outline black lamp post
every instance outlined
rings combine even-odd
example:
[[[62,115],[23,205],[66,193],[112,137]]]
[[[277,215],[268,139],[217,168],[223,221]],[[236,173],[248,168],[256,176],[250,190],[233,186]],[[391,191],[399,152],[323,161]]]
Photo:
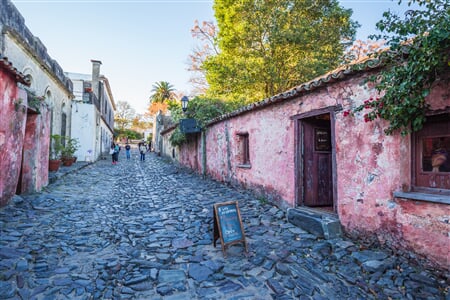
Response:
[[[196,133],[201,132],[201,127],[197,124],[197,120],[193,118],[186,118],[180,120],[180,131],[185,134]],[[189,98],[186,95],[181,98],[182,110],[185,115],[188,107]]]
[[[189,100],[187,96],[183,96],[181,100],[183,113],[185,113],[187,110],[187,108]]]

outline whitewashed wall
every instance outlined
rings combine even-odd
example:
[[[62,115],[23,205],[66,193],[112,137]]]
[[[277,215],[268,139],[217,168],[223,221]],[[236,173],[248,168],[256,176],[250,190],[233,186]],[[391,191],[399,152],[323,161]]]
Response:
[[[52,134],[61,134],[62,113],[65,113],[67,117],[66,122],[66,135],[70,135],[71,131],[70,125],[71,123],[71,92],[54,77],[50,75],[48,71],[43,68],[40,61],[36,60],[32,54],[28,52],[26,48],[21,45],[21,43],[7,33],[5,34],[4,45],[5,47],[3,55],[7,57],[14,65],[21,72],[32,77],[32,83],[30,88],[38,96],[49,96],[46,100],[52,112],[52,119],[51,130]]]

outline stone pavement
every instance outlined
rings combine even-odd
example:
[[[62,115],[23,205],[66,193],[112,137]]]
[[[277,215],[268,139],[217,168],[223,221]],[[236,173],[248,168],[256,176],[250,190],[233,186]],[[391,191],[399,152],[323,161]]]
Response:
[[[60,177],[40,193],[15,198],[10,204],[0,210],[0,299],[233,299],[237,300],[252,299],[448,299],[448,281],[436,271],[421,269],[411,262],[387,249],[364,248],[356,242],[345,239],[327,240],[320,239],[286,222],[285,213],[244,191],[231,188],[217,182],[203,179],[197,175],[176,166],[153,154],[147,155],[145,162],[140,162],[135,152],[131,161],[126,161],[122,152],[118,165],[112,165],[110,160],[102,160]],[[238,200],[250,253],[246,254],[242,244],[230,246],[224,259],[220,243],[213,247],[213,203]]]

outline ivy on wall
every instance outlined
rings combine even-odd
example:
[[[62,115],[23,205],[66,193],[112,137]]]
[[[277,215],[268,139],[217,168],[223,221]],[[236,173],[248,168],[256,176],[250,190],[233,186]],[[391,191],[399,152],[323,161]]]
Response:
[[[377,23],[377,28],[385,34],[370,36],[374,39],[386,39],[390,50],[383,50],[373,55],[374,59],[382,60],[385,66],[379,74],[372,76],[369,80],[375,83],[378,94],[368,99],[364,103],[350,111],[344,112],[344,116],[364,111],[364,121],[369,122],[379,118],[389,121],[389,125],[384,131],[388,135],[398,131],[404,136],[412,131],[417,131],[421,129],[426,119],[426,114],[429,107],[424,99],[429,95],[433,83],[440,80],[448,80],[450,44],[449,40],[450,34],[449,26],[450,22],[450,3],[446,0],[410,0],[408,4],[418,4],[418,9],[408,11],[405,15],[405,19],[401,19],[391,12],[384,12],[382,20]]]
[[[170,112],[171,110],[171,115],[175,122],[180,122],[178,121],[184,118],[192,118],[196,119],[198,124],[203,128],[207,121],[211,120],[219,116],[235,110],[243,104],[238,101],[225,101],[217,99],[213,99],[205,97],[197,96],[190,101],[186,113],[183,113],[179,102],[173,101],[168,102]],[[177,127],[170,138],[171,146],[179,146],[188,141],[185,134],[180,131],[179,127]]]

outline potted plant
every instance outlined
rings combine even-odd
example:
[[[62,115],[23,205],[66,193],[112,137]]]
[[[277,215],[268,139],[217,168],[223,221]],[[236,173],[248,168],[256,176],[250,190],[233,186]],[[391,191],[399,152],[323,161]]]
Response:
[[[62,143],[62,135],[58,135],[54,134],[56,135],[51,135],[50,148],[49,167],[49,171],[57,171],[59,168],[61,161],[61,153],[64,147]]]
[[[79,148],[79,144],[78,139],[67,137],[66,138],[66,144],[63,148],[61,154],[61,159],[63,163],[64,166],[71,166],[73,163],[75,159],[74,158],[74,154]]]

